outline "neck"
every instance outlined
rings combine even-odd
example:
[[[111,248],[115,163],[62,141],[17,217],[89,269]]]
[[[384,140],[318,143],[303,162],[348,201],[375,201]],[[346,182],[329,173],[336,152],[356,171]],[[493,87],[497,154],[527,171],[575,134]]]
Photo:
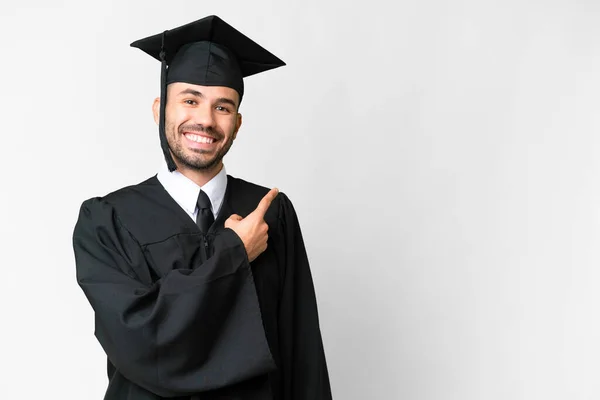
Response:
[[[203,170],[194,169],[186,167],[175,161],[179,172],[195,183],[201,187],[203,186],[212,179],[220,172],[223,167],[222,161],[213,167],[209,169]]]

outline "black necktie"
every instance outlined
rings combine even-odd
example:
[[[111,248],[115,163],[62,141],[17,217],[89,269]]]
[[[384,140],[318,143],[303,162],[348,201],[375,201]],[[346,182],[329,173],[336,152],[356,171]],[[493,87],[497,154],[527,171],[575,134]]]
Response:
[[[214,218],[213,214],[211,210],[211,204],[209,199],[205,192],[201,190],[198,197],[197,202],[198,211],[197,213],[196,222],[200,229],[203,233],[207,233],[210,227],[214,223]]]

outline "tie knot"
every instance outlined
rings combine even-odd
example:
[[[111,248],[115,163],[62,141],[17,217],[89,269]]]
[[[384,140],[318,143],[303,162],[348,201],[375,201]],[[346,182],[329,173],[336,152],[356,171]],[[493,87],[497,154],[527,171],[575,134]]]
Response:
[[[207,209],[210,210],[211,208],[211,203],[209,198],[205,192],[201,190],[200,191],[197,201],[197,205],[199,210],[203,209]]]

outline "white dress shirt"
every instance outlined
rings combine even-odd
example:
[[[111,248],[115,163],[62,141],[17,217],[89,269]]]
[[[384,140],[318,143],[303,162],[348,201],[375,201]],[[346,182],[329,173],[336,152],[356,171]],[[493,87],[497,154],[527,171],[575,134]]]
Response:
[[[206,193],[210,200],[213,214],[216,219],[221,208],[223,201],[227,185],[227,175],[224,165],[219,173],[208,182],[201,187],[191,180],[182,174],[177,170],[170,172],[165,162],[163,163],[157,175],[159,181],[170,195],[192,219],[195,223],[197,212],[197,200],[201,189]]]

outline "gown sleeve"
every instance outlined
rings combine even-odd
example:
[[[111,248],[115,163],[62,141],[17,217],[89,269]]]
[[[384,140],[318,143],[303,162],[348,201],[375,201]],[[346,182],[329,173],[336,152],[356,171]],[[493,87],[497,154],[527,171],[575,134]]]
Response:
[[[73,235],[77,280],[95,312],[95,334],[112,364],[129,380],[149,391],[164,397],[182,396],[227,386],[272,371],[274,364],[266,339],[252,274],[243,242],[232,230],[226,229],[215,238],[213,255],[199,266],[192,266],[188,269],[176,269],[150,285],[139,277],[147,276],[149,268],[141,246],[122,223],[113,207],[99,197],[85,201],[82,205]]]
[[[328,400],[332,399],[329,377],[319,324],[315,291],[305,248],[297,216],[292,203],[284,194],[279,194],[282,198],[280,203],[279,222],[284,236],[285,260],[285,272],[279,316],[280,324],[282,360],[283,365],[284,395],[284,400]]]

